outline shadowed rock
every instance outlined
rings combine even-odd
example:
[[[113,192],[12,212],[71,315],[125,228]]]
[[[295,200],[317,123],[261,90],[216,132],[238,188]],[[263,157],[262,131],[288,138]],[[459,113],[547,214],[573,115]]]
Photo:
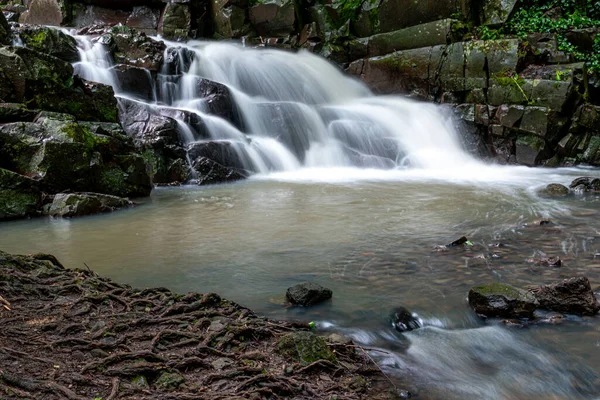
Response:
[[[533,293],[539,304],[539,308],[559,312],[582,315],[595,315],[600,309],[588,279],[584,277],[578,277],[565,280],[554,284],[543,286]]]
[[[538,302],[532,294],[520,289],[511,286],[498,283],[475,287],[470,290],[468,296],[468,302],[478,314],[488,317],[513,318],[532,318],[534,312],[538,305]]]
[[[306,306],[314,305],[332,298],[332,290],[315,283],[307,282],[288,288],[286,295],[289,302],[295,305]]]

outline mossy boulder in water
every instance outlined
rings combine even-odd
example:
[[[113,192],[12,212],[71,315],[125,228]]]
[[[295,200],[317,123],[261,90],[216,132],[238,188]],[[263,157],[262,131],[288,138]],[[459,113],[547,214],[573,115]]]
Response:
[[[517,288],[508,285],[497,283],[492,284],[475,287],[470,290],[468,296],[469,303],[478,314],[488,317],[515,318],[531,318],[539,303],[532,294]]]
[[[320,360],[324,360],[336,363],[336,358],[334,354],[328,347],[324,339],[311,332],[295,332],[284,336],[277,342],[276,351],[288,361],[297,362],[304,364],[308,364]]]
[[[0,169],[0,220],[16,219],[34,215],[41,202],[42,194],[38,182],[13,172],[4,169]]]
[[[58,29],[42,26],[24,26],[17,32],[25,46],[38,51],[58,58],[68,62],[75,62],[79,60],[79,54],[76,40],[72,37],[67,35]]]
[[[563,197],[569,195],[569,188],[561,184],[552,183],[548,185],[544,188],[538,191],[538,195],[545,197]]]
[[[96,193],[70,193],[64,194],[63,193],[55,195],[49,210],[49,215],[57,217],[74,217],[109,212],[132,205],[132,202],[124,198]]]

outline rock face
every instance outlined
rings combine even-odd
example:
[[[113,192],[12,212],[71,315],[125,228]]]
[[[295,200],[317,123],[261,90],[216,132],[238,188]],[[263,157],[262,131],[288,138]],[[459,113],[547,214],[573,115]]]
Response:
[[[249,12],[250,21],[259,35],[272,35],[289,34],[294,30],[295,14],[295,9],[294,2],[290,0],[259,0],[256,5],[250,7]]]
[[[539,303],[539,308],[563,313],[583,315],[594,315],[598,313],[600,307],[592,290],[588,279],[583,277],[569,279],[550,285],[543,286],[534,292],[535,297]]]
[[[475,287],[470,290],[468,296],[468,302],[477,314],[489,317],[512,318],[532,318],[535,310],[538,306],[536,298],[530,293],[508,285],[496,283],[493,284]]]
[[[70,21],[71,15],[70,5],[68,0],[32,0],[29,4],[28,10],[21,15],[19,22],[29,24],[60,26]]]
[[[307,282],[288,288],[286,293],[286,297],[291,304],[303,306],[309,306],[317,304],[332,298],[332,293],[331,289],[325,288],[320,285],[315,283]]]
[[[296,332],[283,336],[277,343],[276,351],[287,360],[300,363],[306,365],[319,360],[325,360],[335,363],[336,359],[335,355],[328,347],[324,339],[311,332]]]
[[[405,308],[403,307],[398,307],[392,315],[392,324],[397,331],[402,332],[411,331],[420,328],[421,324],[418,318],[416,317]]]
[[[0,221],[5,220],[28,217],[36,215],[38,209],[41,204],[42,198],[42,194],[39,183],[33,180],[7,170],[0,168]]]
[[[74,193],[62,194],[56,194],[49,210],[49,215],[55,217],[74,217],[109,212],[132,205],[133,203],[126,199],[114,196],[105,195],[94,193]]]

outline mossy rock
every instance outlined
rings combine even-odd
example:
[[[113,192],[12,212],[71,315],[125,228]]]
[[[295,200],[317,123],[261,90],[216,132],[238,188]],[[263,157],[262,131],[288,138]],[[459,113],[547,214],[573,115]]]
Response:
[[[4,169],[0,169],[0,220],[16,219],[34,215],[41,203],[42,194],[40,190],[39,185],[36,181]]]
[[[18,31],[18,33],[25,46],[38,51],[42,53],[47,54],[68,62],[75,62],[79,60],[79,54],[76,40],[72,37],[65,34],[61,31],[57,29],[44,26],[26,26]]]
[[[490,317],[515,318],[532,318],[538,303],[534,296],[530,293],[506,284],[493,283],[491,284],[474,287],[469,291],[468,298],[469,303],[479,315]]]
[[[295,332],[284,336],[277,341],[276,351],[288,361],[299,362],[306,365],[319,360],[326,360],[334,363],[337,362],[335,355],[328,347],[324,339],[311,332]]]
[[[176,373],[167,372],[163,372],[157,379],[154,384],[157,387],[164,390],[175,389],[183,384],[185,381],[184,377]]]
[[[564,197],[569,195],[569,188],[561,184],[554,184],[556,183],[548,185],[544,188],[538,191],[538,194],[543,197]]]

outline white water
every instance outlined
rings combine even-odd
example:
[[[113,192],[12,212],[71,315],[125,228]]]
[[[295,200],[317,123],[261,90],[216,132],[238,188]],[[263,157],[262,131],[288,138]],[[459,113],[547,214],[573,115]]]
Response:
[[[165,63],[158,77],[153,101],[143,100],[159,114],[165,109],[178,109],[196,113],[208,128],[210,140],[225,140],[237,143],[235,147],[249,170],[263,175],[281,171],[306,173],[323,168],[342,168],[355,167],[380,170],[415,168],[427,171],[445,171],[449,166],[476,169],[482,165],[464,151],[452,126],[435,105],[414,102],[400,97],[375,97],[359,82],[346,76],[326,61],[305,51],[294,54],[276,50],[253,50],[230,44],[208,42],[168,43],[165,58],[175,50],[177,55],[169,66]],[[81,62],[74,66],[82,78],[112,85],[118,96],[131,97],[130,93],[123,92],[111,69],[113,62],[103,45],[92,38],[79,36]],[[201,77],[226,85],[233,95],[242,121],[243,131],[223,119],[208,113],[205,101],[198,96],[196,84]],[[192,127],[185,127],[186,122],[179,118],[182,138],[188,143],[205,140],[194,136]],[[189,54],[193,54],[193,61],[189,62]]]

